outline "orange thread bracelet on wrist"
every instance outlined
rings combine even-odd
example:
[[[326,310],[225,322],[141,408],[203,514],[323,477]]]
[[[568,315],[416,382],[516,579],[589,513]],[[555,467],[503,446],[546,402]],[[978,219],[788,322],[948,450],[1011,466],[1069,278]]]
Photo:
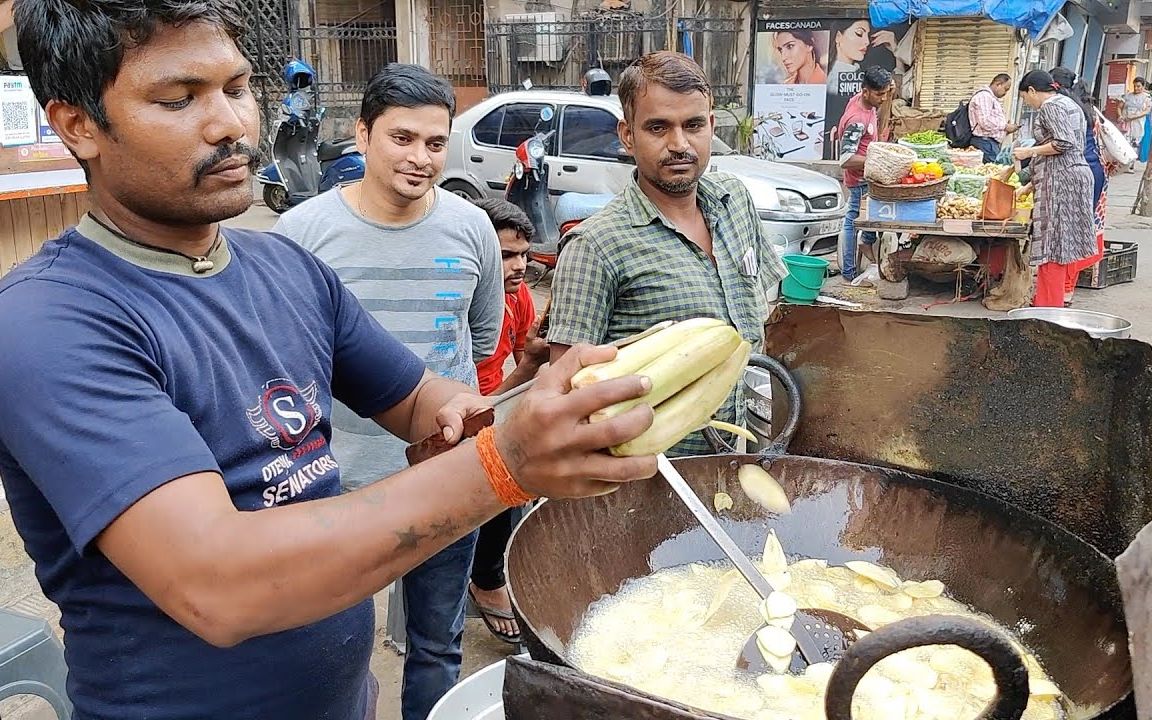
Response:
[[[509,507],[515,507],[531,501],[536,498],[526,493],[514,480],[496,446],[493,427],[489,426],[480,430],[476,438],[476,446],[481,465],[493,490],[502,503]]]

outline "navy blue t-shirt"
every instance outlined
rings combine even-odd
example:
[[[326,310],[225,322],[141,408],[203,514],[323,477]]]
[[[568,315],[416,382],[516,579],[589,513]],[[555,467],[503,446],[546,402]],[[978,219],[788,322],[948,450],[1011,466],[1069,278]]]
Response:
[[[47,243],[37,255],[0,280],[0,472],[16,524],[46,595],[61,607],[69,672],[68,689],[79,720],[192,719],[363,720],[374,625],[371,599],[313,625],[252,639],[225,650],[207,644],[168,617],[99,552],[93,540],[121,513],[152,490],[172,479],[200,471],[219,471],[237,508],[246,512],[340,494],[339,469],[329,445],[333,395],[365,417],[384,411],[411,393],[423,373],[423,363],[368,315],[328,266],[280,235],[225,229],[225,243],[212,257],[218,266],[206,276],[194,276],[186,259],[130,246],[85,218],[80,226]]]

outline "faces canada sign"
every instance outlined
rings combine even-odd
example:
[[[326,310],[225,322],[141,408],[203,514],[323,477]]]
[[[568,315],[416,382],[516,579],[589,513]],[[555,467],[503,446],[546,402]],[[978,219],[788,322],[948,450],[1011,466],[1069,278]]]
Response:
[[[785,19],[759,20],[757,25],[755,79],[753,110],[760,123],[757,131],[758,141],[770,157],[791,160],[834,159],[838,142],[837,126],[850,99],[862,91],[864,70],[874,65],[893,71],[896,66],[896,50],[907,30],[906,25],[874,30],[867,18],[835,19]]]

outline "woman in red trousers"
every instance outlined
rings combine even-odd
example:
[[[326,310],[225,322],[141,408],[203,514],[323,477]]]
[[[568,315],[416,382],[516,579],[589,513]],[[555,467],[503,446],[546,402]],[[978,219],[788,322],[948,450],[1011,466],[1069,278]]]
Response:
[[[1032,181],[1018,192],[1035,191],[1030,260],[1036,268],[1036,289],[1032,305],[1038,307],[1064,307],[1066,285],[1074,282],[1082,261],[1095,255],[1097,250],[1093,196],[1094,179],[1084,154],[1087,126],[1084,112],[1075,100],[1059,92],[1059,87],[1047,71],[1035,70],[1025,75],[1018,87],[1022,101],[1037,111],[1033,129],[1036,144],[1031,147],[1014,149],[1013,154],[1017,160],[1031,159]]]

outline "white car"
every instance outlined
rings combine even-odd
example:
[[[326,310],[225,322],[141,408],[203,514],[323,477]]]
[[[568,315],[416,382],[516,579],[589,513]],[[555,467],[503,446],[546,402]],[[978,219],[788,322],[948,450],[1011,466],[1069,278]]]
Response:
[[[496,94],[458,115],[452,126],[442,187],[467,198],[502,197],[512,168],[515,148],[536,132],[557,128],[547,152],[550,191],[555,197],[567,192],[616,194],[629,183],[636,165],[621,155],[616,126],[624,114],[617,96],[589,96],[572,92],[529,90]],[[750,191],[767,235],[774,240],[782,254],[823,254],[835,251],[847,207],[839,181],[817,172],[775,161],[757,159],[739,154],[714,137],[710,170],[727,172],[739,177]],[[552,121],[540,122],[540,110],[548,105],[553,109]]]

